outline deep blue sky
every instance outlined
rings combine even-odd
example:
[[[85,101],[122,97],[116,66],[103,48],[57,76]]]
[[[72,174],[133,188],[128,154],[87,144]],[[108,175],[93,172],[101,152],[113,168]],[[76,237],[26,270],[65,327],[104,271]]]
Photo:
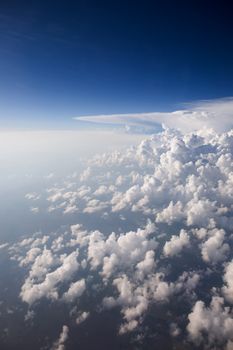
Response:
[[[70,118],[80,115],[162,111],[179,108],[182,103],[194,100],[233,96],[233,6],[231,1],[188,0],[184,1],[167,0],[155,1],[100,0],[84,1],[42,1],[22,1],[0,0],[0,110],[1,126],[22,127],[72,127],[76,124]]]

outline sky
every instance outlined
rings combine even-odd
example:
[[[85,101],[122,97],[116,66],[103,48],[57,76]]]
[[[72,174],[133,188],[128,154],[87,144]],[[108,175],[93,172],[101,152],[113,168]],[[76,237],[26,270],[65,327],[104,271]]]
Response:
[[[0,329],[0,349],[49,350],[104,349],[184,349],[233,350],[233,93],[233,29],[231,1],[165,1],[100,1],[23,1],[0,0],[0,163],[2,167],[0,174]]]
[[[68,129],[81,128],[82,124],[76,122],[73,117],[88,115],[157,112],[171,111],[182,108],[184,103],[206,99],[214,99],[232,96],[233,82],[233,40],[232,6],[230,1],[96,1],[3,1],[0,4],[0,114],[1,129]]]

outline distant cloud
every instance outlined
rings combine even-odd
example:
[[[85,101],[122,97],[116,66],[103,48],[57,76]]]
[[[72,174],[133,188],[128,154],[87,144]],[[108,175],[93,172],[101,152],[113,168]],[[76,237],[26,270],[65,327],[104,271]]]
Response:
[[[39,213],[39,207],[32,207],[31,206],[30,211],[35,214],[38,213]]]
[[[93,123],[98,123],[114,125],[118,125],[137,126],[142,127],[143,130],[148,129],[153,129],[156,127],[163,125],[170,128],[174,128],[184,132],[188,132],[206,128],[211,128],[218,132],[227,131],[233,127],[233,98],[225,98],[221,99],[197,101],[197,102],[186,104],[187,109],[170,112],[135,113],[131,114],[121,114],[86,116],[74,117],[78,121],[83,121]]]
[[[30,200],[34,200],[35,201],[39,199],[40,199],[40,195],[35,192],[31,192],[33,193],[27,193],[25,196],[26,199]]]
[[[5,248],[10,244],[6,243],[2,243],[1,245],[0,243],[0,250]]]

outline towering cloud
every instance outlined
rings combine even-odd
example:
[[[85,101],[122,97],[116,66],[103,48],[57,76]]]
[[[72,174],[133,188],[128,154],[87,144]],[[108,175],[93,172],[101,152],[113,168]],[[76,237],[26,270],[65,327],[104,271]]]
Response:
[[[196,131],[204,128],[206,129],[211,128],[218,132],[224,132],[230,130],[233,126],[232,116],[233,112],[233,98],[224,98],[226,99],[221,99],[201,101],[190,104],[186,104],[187,109],[178,110],[173,112],[162,112],[125,114],[82,116],[74,118],[78,121],[82,121],[94,123],[98,123],[114,125],[118,125],[137,126],[143,130],[147,129],[153,131],[161,125],[165,125],[166,127],[178,129],[185,133],[192,131]]]

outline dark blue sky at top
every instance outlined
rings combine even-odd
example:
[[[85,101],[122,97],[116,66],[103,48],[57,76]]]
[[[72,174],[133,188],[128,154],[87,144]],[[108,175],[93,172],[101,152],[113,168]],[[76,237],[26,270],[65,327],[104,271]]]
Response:
[[[73,127],[76,122],[71,118],[80,115],[164,111],[180,108],[182,103],[202,99],[209,99],[229,96],[233,96],[233,8],[232,1],[200,1],[196,0],[184,1],[167,0],[155,1],[120,1],[58,1],[23,1],[0,0],[0,116],[2,126],[11,127]]]

